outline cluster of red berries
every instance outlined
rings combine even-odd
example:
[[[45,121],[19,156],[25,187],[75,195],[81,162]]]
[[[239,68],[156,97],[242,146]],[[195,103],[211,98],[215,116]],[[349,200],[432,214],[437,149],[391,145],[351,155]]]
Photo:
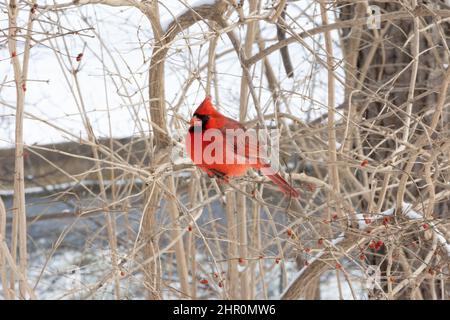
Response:
[[[208,285],[209,283],[208,279],[204,278],[202,278],[199,280],[200,284],[204,285]],[[218,287],[221,288],[224,286],[224,280],[219,280],[217,283]],[[219,279],[219,273],[217,272],[215,272],[212,274],[214,279]],[[222,276],[224,276],[226,272],[224,270],[222,273]]]
[[[374,250],[377,251],[381,248],[384,244],[382,240],[377,240],[379,241],[372,240],[369,245],[369,248]]]

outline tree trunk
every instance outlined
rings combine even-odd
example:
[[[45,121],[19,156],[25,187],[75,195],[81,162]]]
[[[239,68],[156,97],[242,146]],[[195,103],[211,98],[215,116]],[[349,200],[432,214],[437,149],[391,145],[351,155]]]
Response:
[[[448,72],[448,52],[450,24],[446,22],[437,23],[442,18],[432,13],[436,10],[449,8],[443,1],[435,0],[428,1],[412,0],[404,3],[368,1],[369,9],[376,17],[377,5],[382,14],[400,11],[411,11],[411,17],[402,20],[381,22],[378,29],[370,29],[366,26],[344,29],[342,37],[346,67],[346,94],[345,99],[348,103],[346,114],[358,125],[351,128],[345,151],[355,152],[368,161],[370,165],[388,167],[392,170],[371,174],[358,173],[359,181],[368,188],[381,187],[381,191],[374,192],[373,204],[361,198],[359,209],[361,213],[370,215],[392,207],[397,208],[394,218],[397,222],[402,201],[417,205],[430,198],[429,209],[421,207],[425,217],[448,217],[449,201],[435,201],[434,195],[442,191],[436,183],[434,190],[430,189],[431,179],[427,180],[426,163],[431,160],[420,150],[425,150],[433,156],[436,145],[448,139],[448,127],[449,113],[439,108],[440,95],[448,99],[447,86],[441,84],[446,81]],[[368,16],[367,3],[350,2],[340,8],[340,20],[354,19]],[[374,266],[380,266],[382,289],[388,291],[387,259],[384,259],[389,250],[385,248],[368,258],[367,262]],[[393,298],[432,298],[428,281],[421,281],[415,290],[412,286]],[[390,269],[405,275],[411,272],[404,263],[394,262]],[[413,270],[419,259],[407,253],[404,260]],[[418,232],[414,237],[402,240],[420,241],[421,237]],[[427,248],[419,248],[417,252],[423,257],[427,253]],[[399,182],[399,187],[391,188],[387,190],[385,186]],[[381,298],[375,289],[371,294],[371,298]],[[426,137],[428,128],[434,127],[431,136]],[[402,182],[409,182],[406,188],[402,188]],[[404,248],[394,248],[403,252],[409,251]],[[413,151],[413,147],[420,148],[417,152]],[[440,289],[435,289],[439,298]],[[439,179],[435,173],[432,179]]]

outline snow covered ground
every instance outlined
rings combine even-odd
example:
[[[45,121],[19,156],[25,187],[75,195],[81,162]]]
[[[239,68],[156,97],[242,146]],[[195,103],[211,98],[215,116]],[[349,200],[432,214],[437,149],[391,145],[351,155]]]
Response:
[[[28,198],[28,216],[43,215],[43,219],[30,223],[28,228],[29,280],[39,299],[114,299],[114,285],[111,268],[111,257],[105,237],[105,221],[102,213],[86,218],[67,218],[46,220],[44,216],[62,212],[73,211],[74,207],[81,204],[70,199],[63,202],[53,201],[49,198],[35,195]],[[136,232],[139,228],[140,211],[134,210],[129,213],[126,224],[123,215],[119,214],[117,220],[120,259],[128,259],[121,266],[117,276],[120,280],[121,294],[122,299],[143,299],[147,296],[142,284],[144,275],[139,271],[133,271],[139,260],[129,259],[134,243],[127,241],[127,225]],[[343,299],[366,299],[364,276],[349,262],[343,262],[352,287],[340,272],[339,275],[339,285],[335,270],[326,273],[321,276],[321,299],[340,299],[339,289]],[[276,248],[268,249],[268,258],[264,260],[267,298],[276,299],[280,296],[281,264],[274,265],[273,258],[269,258],[271,252],[276,253]],[[216,271],[214,263],[206,257],[204,251],[196,253],[196,260],[202,267],[191,281],[196,282]],[[198,219],[198,224],[207,226],[213,221],[217,223],[225,223],[225,214],[220,203],[212,203],[213,217],[205,213]],[[169,260],[168,255],[162,255],[163,270],[169,272],[163,275],[165,285],[169,287],[178,287],[178,283],[173,260]],[[217,280],[209,276],[211,283],[206,286],[198,285],[198,298],[219,298],[222,290],[218,285]],[[298,270],[294,256],[288,255],[283,262],[287,276],[286,283],[290,283]],[[87,208],[98,205],[97,200],[85,198],[82,205]],[[283,215],[275,215],[275,219],[280,226],[287,224]],[[174,298],[173,292],[166,289],[163,293],[166,299]],[[259,285],[257,298],[265,299],[263,288]],[[227,261],[219,263],[221,269],[226,271]],[[12,207],[11,198],[6,198],[6,207]],[[263,211],[260,219],[266,219]],[[199,240],[199,249],[203,244]],[[311,259],[316,254],[311,254]]]

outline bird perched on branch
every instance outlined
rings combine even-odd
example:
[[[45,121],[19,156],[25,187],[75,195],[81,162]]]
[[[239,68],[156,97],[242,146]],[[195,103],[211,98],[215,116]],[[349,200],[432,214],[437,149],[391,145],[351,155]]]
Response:
[[[195,164],[204,171],[211,177],[217,177],[228,183],[230,177],[236,177],[245,175],[249,169],[253,168],[260,171],[267,177],[277,185],[282,192],[289,196],[297,198],[299,194],[272,166],[266,153],[267,149],[264,144],[265,141],[261,141],[259,134],[252,130],[248,130],[239,122],[225,116],[216,110],[211,101],[211,97],[207,96],[194,113],[192,117],[186,139],[186,148],[187,152]]]

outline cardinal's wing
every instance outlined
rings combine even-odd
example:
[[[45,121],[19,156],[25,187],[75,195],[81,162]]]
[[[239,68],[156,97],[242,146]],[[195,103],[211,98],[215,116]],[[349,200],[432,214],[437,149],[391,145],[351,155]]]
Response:
[[[248,129],[239,122],[226,117],[226,121],[221,129],[223,133],[226,146],[226,153],[227,159],[237,162],[239,164],[248,164],[254,167],[259,168],[269,163],[269,158],[266,153],[267,149],[265,145],[267,139],[263,139],[264,135],[261,135],[259,130],[252,129]],[[230,158],[231,155],[234,158]]]

